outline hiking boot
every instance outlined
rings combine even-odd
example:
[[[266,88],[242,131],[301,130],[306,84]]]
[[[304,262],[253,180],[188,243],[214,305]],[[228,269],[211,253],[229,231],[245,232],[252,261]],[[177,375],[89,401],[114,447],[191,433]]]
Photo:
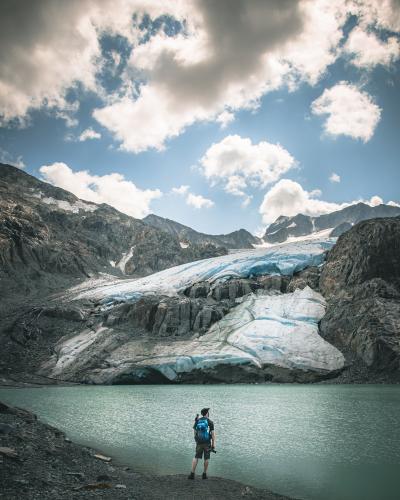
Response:
[[[208,475],[204,472],[203,471],[202,478],[203,479],[208,479],[207,476]]]
[[[191,472],[188,477],[188,479],[193,480],[195,479],[195,474],[192,472]]]

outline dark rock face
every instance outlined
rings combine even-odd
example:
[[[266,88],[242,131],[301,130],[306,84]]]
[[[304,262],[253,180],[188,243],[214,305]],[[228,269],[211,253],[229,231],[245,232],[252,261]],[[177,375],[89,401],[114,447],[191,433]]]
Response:
[[[344,222],[340,224],[331,231],[329,236],[332,237],[338,237],[345,232],[351,229],[352,225],[350,222]]]
[[[303,289],[307,286],[318,292],[319,290],[320,269],[316,267],[309,267],[295,274],[290,281],[287,287],[286,292],[293,292],[297,289]]]
[[[394,217],[400,215],[400,207],[385,205],[380,205],[372,207],[363,203],[359,203],[345,208],[341,210],[315,217],[308,216],[301,214],[291,217],[281,216],[272,224],[267,228],[263,238],[265,242],[274,243],[280,243],[286,241],[289,236],[296,237],[307,235],[330,228],[334,228],[330,235],[336,237],[348,230],[355,224],[361,221],[379,217]]]
[[[241,229],[225,235],[211,235],[198,232],[186,226],[174,221],[151,214],[143,218],[143,222],[151,226],[169,233],[178,237],[183,242],[193,244],[207,245],[211,244],[220,247],[231,249],[253,248],[253,244],[260,244],[260,239],[254,236],[244,229]]]
[[[391,372],[398,375],[400,371],[400,217],[370,220],[362,222],[341,236],[329,255],[321,274],[320,283],[321,291],[328,300],[328,308],[325,316],[321,322],[321,335],[334,345],[343,347],[358,356],[372,370]]]
[[[144,332],[154,338],[165,337],[184,337],[194,333],[203,334],[214,323],[223,317],[230,310],[230,304],[226,302],[217,302],[200,298],[176,297],[163,297],[147,296],[132,304],[127,303],[113,309],[111,313],[106,316],[103,324],[108,327],[113,327],[137,329],[139,335]]]

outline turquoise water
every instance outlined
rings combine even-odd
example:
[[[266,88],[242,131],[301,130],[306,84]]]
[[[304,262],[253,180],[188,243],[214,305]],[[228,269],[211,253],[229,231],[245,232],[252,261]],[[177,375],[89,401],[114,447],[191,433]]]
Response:
[[[299,498],[325,500],[392,500],[400,498],[398,478],[400,470],[400,386],[380,385],[351,386],[329,385],[205,385],[155,386],[107,386],[51,387],[40,389],[0,389],[0,400],[36,411],[41,419],[64,430],[72,440],[96,448],[139,471],[169,474],[188,472],[194,448],[192,425],[195,414],[204,406],[210,406],[217,433],[217,455],[212,455],[209,472]]]

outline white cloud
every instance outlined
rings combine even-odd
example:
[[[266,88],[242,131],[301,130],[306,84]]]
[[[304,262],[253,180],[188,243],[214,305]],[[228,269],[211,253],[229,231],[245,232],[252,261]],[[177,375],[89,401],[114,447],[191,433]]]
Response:
[[[333,183],[339,183],[341,182],[341,178],[338,174],[334,173],[333,172],[329,178],[329,180]]]
[[[352,56],[351,61],[355,66],[362,68],[371,68],[379,64],[387,67],[400,57],[400,44],[396,36],[388,37],[385,43],[377,37],[375,33],[365,31],[361,28],[357,26],[351,32],[344,46],[344,51]]]
[[[229,123],[238,109],[256,109],[263,94],[284,86],[293,91],[302,81],[315,85],[327,69],[343,52],[340,48],[343,36],[343,28],[350,13],[359,16],[360,29],[369,34],[371,25],[375,30],[400,30],[399,4],[391,0],[312,0],[260,0],[244,1],[220,0],[212,2],[207,0],[71,0],[67,2],[13,0],[12,6],[0,7],[0,123],[5,124],[16,121],[21,125],[27,124],[32,109],[46,108],[65,120],[69,126],[76,126],[76,110],[66,97],[69,89],[76,87],[96,93],[104,102],[93,113],[94,118],[111,132],[124,151],[139,152],[152,148],[163,149],[167,140],[179,135],[189,126],[198,121],[217,121],[223,127]],[[98,77],[105,62],[99,41],[104,34],[122,36],[133,49],[127,65],[122,74],[122,83],[112,95],[102,85]],[[163,14],[170,15],[180,22],[183,29],[173,36],[167,36],[162,29],[148,37],[138,26],[145,13],[153,20]],[[375,47],[373,58],[383,60],[394,56],[396,41],[390,36],[384,47],[369,40],[370,47]],[[354,30],[347,44],[355,50],[355,63],[368,56],[358,54],[360,43]],[[109,55],[114,70],[121,70],[125,62],[114,48]],[[134,14],[137,22],[132,22]]]
[[[217,116],[216,120],[219,124],[220,123],[222,129],[226,128],[228,124],[232,122],[235,118],[235,117],[234,113],[230,112],[225,110]]]
[[[323,200],[315,199],[322,194],[320,190],[307,191],[297,182],[287,179],[280,179],[265,195],[259,209],[263,222],[269,224],[273,222],[280,216],[293,216],[300,213],[311,216],[315,216],[339,210],[351,205],[361,202],[374,206],[384,203],[381,197],[376,195],[367,200],[360,199],[349,202],[341,203],[328,202]],[[387,203],[397,206],[394,202]]]
[[[79,135],[78,140],[80,142],[82,142],[88,140],[99,139],[101,138],[101,134],[98,132],[97,132],[90,127],[86,129]]]
[[[259,209],[264,223],[270,223],[274,221],[281,215],[288,216],[293,216],[301,213],[313,216],[331,212],[342,208],[339,204],[322,201],[314,198],[319,192],[308,192],[297,182],[287,179],[281,179],[266,193]]]
[[[326,133],[333,136],[344,135],[366,142],[370,140],[379,121],[381,116],[381,110],[374,102],[371,96],[367,93],[360,90],[355,86],[343,81],[329,89],[325,89],[322,95],[314,101],[311,106],[312,113],[316,115],[328,115],[324,124],[324,129]]]
[[[185,197],[186,204],[193,207],[197,209],[206,208],[211,208],[215,203],[211,200],[202,196],[203,195],[198,195],[194,194],[189,191],[190,186],[186,185],[181,185],[180,187],[172,188],[171,192],[174,194]]]
[[[142,190],[136,186],[133,182],[126,180],[124,176],[118,173],[113,173],[101,176],[92,175],[87,171],[78,171],[74,172],[69,166],[61,162],[57,162],[50,165],[44,165],[39,169],[43,176],[44,180],[56,186],[66,189],[82,199],[100,204],[107,203],[122,212],[137,218],[142,218],[150,212],[150,204],[153,199],[159,198],[162,194],[160,190]]]
[[[234,112],[239,109],[257,107],[259,99],[266,93],[287,84],[293,90],[302,80],[315,84],[327,68],[338,56],[337,47],[342,36],[342,26],[346,18],[345,2],[340,0],[333,3],[328,0],[302,1],[279,0],[243,2],[197,0],[184,3],[180,13],[185,22],[185,31],[172,38],[160,33],[152,37],[148,42],[135,47],[125,74],[126,85],[129,89],[131,75],[142,74],[144,82],[139,92],[113,100],[103,108],[96,109],[93,114],[94,118],[111,131],[124,150],[138,152],[151,148],[162,150],[167,140],[177,136],[196,121],[217,120],[223,127],[232,120]]]
[[[372,196],[369,202],[370,205],[373,206],[377,206],[384,203],[382,198],[376,195],[374,196]]]
[[[16,157],[8,152],[8,151],[0,147],[0,163],[11,165],[21,169],[24,169],[26,165],[24,163],[22,158],[22,154]]]
[[[190,186],[186,185],[181,185],[180,187],[176,187],[172,188],[172,193],[180,195],[184,195],[187,194],[188,191]]]
[[[21,126],[26,123],[28,113],[31,109],[40,107],[66,109],[70,107],[65,98],[66,90],[78,81],[87,89],[95,90],[95,56],[99,54],[99,46],[96,30],[85,11],[90,5],[89,0],[54,3],[50,1],[29,3],[18,0],[4,10],[0,16],[0,44],[2,48],[0,64],[0,123],[5,124],[10,121],[17,121]]]
[[[190,206],[192,206],[197,209],[206,208],[210,208],[214,206],[214,202],[211,200],[202,196],[203,195],[197,195],[190,193],[189,193],[186,198],[186,203]]]
[[[275,181],[296,164],[295,159],[280,145],[262,141],[254,145],[249,138],[243,138],[238,135],[229,135],[221,141],[212,145],[200,160],[203,173],[212,183],[221,182],[225,191],[236,196],[247,196],[245,190],[250,185],[254,187],[266,185]]]

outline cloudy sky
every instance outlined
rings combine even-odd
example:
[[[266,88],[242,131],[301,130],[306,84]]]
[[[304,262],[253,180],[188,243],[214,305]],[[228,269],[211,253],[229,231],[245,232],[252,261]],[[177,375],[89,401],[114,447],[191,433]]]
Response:
[[[361,200],[371,204],[400,203],[400,0],[115,0],[1,0],[0,13],[0,162],[15,164],[27,172],[93,202],[105,202],[126,213],[140,218],[152,212],[209,233],[227,232],[242,227],[257,232],[280,215],[322,214]]]

